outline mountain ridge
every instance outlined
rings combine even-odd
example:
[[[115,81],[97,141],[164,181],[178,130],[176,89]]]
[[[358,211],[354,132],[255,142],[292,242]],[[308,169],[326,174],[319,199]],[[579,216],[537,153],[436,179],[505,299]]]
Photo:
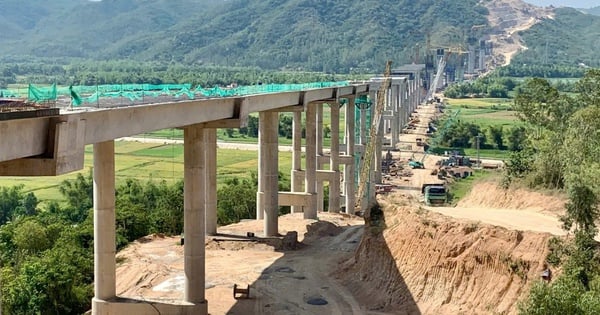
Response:
[[[424,49],[429,38],[430,47],[464,47],[467,43],[474,44],[493,31],[487,18],[488,11],[479,0],[452,1],[436,0],[368,0],[358,1],[328,0],[232,0],[224,1],[196,0],[182,0],[175,2],[164,0],[111,0],[93,1],[59,0],[49,4],[40,0],[34,0],[23,3],[16,0],[6,0],[5,10],[0,12],[0,27],[5,31],[0,33],[0,57],[11,59],[32,56],[36,58],[76,58],[98,60],[132,60],[201,65],[212,65],[335,72],[370,72],[380,70],[386,60],[391,59],[398,63],[423,62]],[[581,14],[583,21],[595,21],[595,16]],[[526,46],[534,49],[530,40]],[[492,0],[500,3],[508,0]],[[578,30],[568,29],[572,33]]]

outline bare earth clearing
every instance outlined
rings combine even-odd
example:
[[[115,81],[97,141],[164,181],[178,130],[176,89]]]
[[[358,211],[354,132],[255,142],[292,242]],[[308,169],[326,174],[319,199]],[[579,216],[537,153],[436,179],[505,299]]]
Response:
[[[413,176],[391,178],[389,182],[401,188],[378,198],[384,207],[382,217],[365,227],[363,218],[337,214],[319,213],[319,220],[304,220],[299,213],[280,217],[280,234],[284,235],[289,231],[297,231],[300,244],[296,250],[277,250],[272,246],[249,239],[243,239],[247,232],[262,233],[262,221],[248,221],[218,228],[220,235],[207,241],[206,262],[206,291],[210,314],[463,314],[516,313],[516,302],[525,296],[532,281],[538,279],[547,251],[547,242],[552,233],[562,235],[556,215],[562,212],[562,199],[522,190],[507,193],[488,182],[477,184],[470,194],[455,208],[425,208],[418,202],[421,184],[437,180],[430,172],[438,157],[427,156],[425,170],[412,170]],[[118,295],[150,300],[181,300],[183,296],[183,251],[179,237],[163,237],[154,235],[138,241],[119,253]],[[410,148],[410,151],[394,152],[394,158],[405,160],[413,154],[420,160],[422,148],[413,144],[435,111],[432,104],[419,109],[420,125],[414,133],[402,135],[399,147]],[[234,300],[233,284],[244,287],[251,285],[251,300]]]

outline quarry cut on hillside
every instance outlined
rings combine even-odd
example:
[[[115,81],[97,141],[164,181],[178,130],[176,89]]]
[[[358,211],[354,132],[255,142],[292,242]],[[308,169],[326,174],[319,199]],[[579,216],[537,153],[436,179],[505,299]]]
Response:
[[[527,49],[518,33],[527,30],[544,19],[552,19],[554,15],[553,9],[548,7],[544,8],[528,4],[520,0],[494,0],[490,1],[481,1],[481,4],[485,6],[489,11],[488,20],[492,29],[488,39],[493,43],[493,54],[491,62],[488,65],[489,70],[509,64],[514,55],[523,50]]]

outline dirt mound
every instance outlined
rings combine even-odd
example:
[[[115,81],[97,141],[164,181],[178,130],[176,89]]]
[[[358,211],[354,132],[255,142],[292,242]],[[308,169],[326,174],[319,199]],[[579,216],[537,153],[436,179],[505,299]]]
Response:
[[[550,234],[514,231],[475,222],[457,221],[441,215],[423,210],[412,210],[406,207],[385,206],[384,213],[385,220],[378,226],[367,227],[354,260],[347,262],[337,275],[345,286],[351,289],[360,304],[370,311],[410,314],[469,314],[516,313],[516,303],[525,296],[532,281],[538,279],[547,253],[547,244]]]
[[[495,182],[488,181],[486,182],[478,182],[465,197],[458,202],[457,207],[461,207],[470,208],[475,207],[502,208],[520,210],[531,210],[542,213],[556,216],[564,214],[566,198],[562,196],[551,196],[538,192],[515,188],[504,189]]]

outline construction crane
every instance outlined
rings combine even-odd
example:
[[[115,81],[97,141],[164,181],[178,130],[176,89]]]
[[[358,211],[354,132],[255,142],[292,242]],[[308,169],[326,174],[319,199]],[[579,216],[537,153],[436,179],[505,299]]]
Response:
[[[370,129],[370,140],[366,146],[362,164],[360,170],[360,182],[357,190],[356,207],[363,211],[363,216],[368,219],[370,215],[369,206],[365,209],[360,209],[367,185],[370,180],[370,174],[372,163],[376,149],[377,138],[379,130],[379,127],[384,110],[386,98],[391,82],[391,61],[387,61],[383,80],[377,92],[377,97],[373,115],[372,123]]]
[[[444,71],[446,65],[447,57],[449,54],[447,51],[446,55],[441,58],[440,59],[437,67],[437,71],[433,81],[430,87],[429,91],[427,95],[427,100],[430,100],[438,87],[439,81]]]

